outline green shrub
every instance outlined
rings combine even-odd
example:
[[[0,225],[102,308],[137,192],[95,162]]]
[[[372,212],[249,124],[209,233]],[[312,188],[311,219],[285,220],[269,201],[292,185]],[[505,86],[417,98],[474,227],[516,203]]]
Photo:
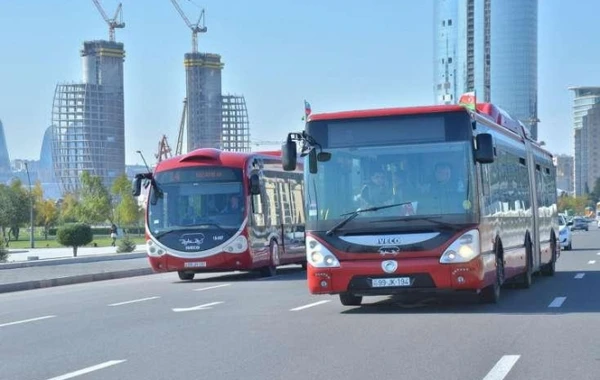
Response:
[[[117,253],[133,252],[134,251],[136,247],[136,243],[128,236],[130,235],[125,235],[124,238],[119,241],[117,248]]]
[[[57,240],[60,245],[66,246],[73,247],[73,256],[77,258],[77,248],[81,246],[85,246],[93,241],[93,235],[91,227],[86,224],[78,223],[76,224],[66,225],[58,229],[57,234]]]

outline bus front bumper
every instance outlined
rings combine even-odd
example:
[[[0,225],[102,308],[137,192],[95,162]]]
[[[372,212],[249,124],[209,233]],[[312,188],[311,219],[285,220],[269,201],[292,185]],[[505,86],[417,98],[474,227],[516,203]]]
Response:
[[[308,265],[307,272],[308,289],[311,294],[329,294],[350,293],[356,295],[387,295],[416,292],[426,292],[441,293],[454,290],[480,290],[493,283],[495,279],[495,265],[493,255],[482,255],[466,263],[456,264],[440,264],[437,258],[396,259],[397,269],[392,273],[386,273],[382,268],[383,260],[340,261],[340,267],[332,268],[318,268]]]

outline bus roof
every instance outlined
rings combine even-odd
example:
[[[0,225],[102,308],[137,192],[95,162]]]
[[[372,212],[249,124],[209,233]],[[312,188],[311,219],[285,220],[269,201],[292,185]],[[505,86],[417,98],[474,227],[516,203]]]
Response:
[[[310,115],[308,121],[320,121],[342,119],[353,119],[375,117],[397,116],[404,115],[435,113],[459,111],[466,111],[464,107],[457,105],[431,105],[429,106],[401,107],[359,110],[314,114]]]
[[[185,154],[167,159],[158,163],[155,170],[160,171],[168,170],[181,167],[200,165],[217,165],[244,168],[249,157],[264,155],[275,157],[281,157],[281,151],[247,152],[232,152],[211,148],[200,148]]]

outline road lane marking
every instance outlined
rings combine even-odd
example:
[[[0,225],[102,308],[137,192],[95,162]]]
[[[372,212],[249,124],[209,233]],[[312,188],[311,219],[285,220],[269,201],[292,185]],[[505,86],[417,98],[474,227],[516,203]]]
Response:
[[[219,288],[229,286],[232,284],[220,284],[222,285],[218,285],[201,288],[195,289],[192,290],[196,291],[202,291]]]
[[[503,380],[509,372],[519,359],[521,355],[504,355],[488,373],[483,380]]]
[[[290,309],[290,311],[297,311],[306,309],[312,307],[331,302],[330,300],[323,300],[316,302],[306,305]]]
[[[592,260],[588,261],[588,264],[594,264],[597,262],[595,260]]]
[[[150,297],[138,299],[127,301],[116,303],[110,304],[107,306],[118,306],[135,303],[142,302],[146,301],[161,298],[158,296],[152,296],[154,297]]]
[[[47,380],[65,380],[69,379],[102,369],[119,364],[127,360],[112,360],[103,363],[72,372],[56,377]]]
[[[23,320],[0,324],[0,328],[2,327],[20,324],[32,322],[41,320],[48,319],[56,317],[55,315],[47,315],[49,316],[45,316],[34,318]]]
[[[585,273],[579,273],[575,275],[574,278],[577,279],[582,279],[585,275]]]
[[[600,256],[600,252],[599,252],[596,254]]]
[[[562,306],[567,297],[556,297],[549,305],[548,307],[551,308],[558,308]]]
[[[187,308],[173,308],[172,310],[175,312],[184,312],[189,311],[204,310],[212,308],[210,307],[212,306],[224,303],[225,302],[219,301],[218,302],[214,302],[201,305]]]

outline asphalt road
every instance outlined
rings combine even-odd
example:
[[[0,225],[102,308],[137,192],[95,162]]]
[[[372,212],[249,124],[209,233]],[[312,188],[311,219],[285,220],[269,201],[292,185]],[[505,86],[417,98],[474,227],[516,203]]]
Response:
[[[265,279],[249,274],[206,274],[193,282],[180,282],[175,274],[140,277],[4,294],[0,294],[0,379],[14,380],[119,379],[415,379],[483,379],[487,380],[600,379],[600,231],[595,229],[574,234],[574,250],[562,253],[555,277],[536,277],[531,289],[504,289],[499,305],[480,305],[467,298],[440,301],[430,304],[409,304],[383,297],[367,298],[363,307],[343,307],[335,296],[309,296],[305,286],[305,272],[295,267],[285,268],[277,278]]]

